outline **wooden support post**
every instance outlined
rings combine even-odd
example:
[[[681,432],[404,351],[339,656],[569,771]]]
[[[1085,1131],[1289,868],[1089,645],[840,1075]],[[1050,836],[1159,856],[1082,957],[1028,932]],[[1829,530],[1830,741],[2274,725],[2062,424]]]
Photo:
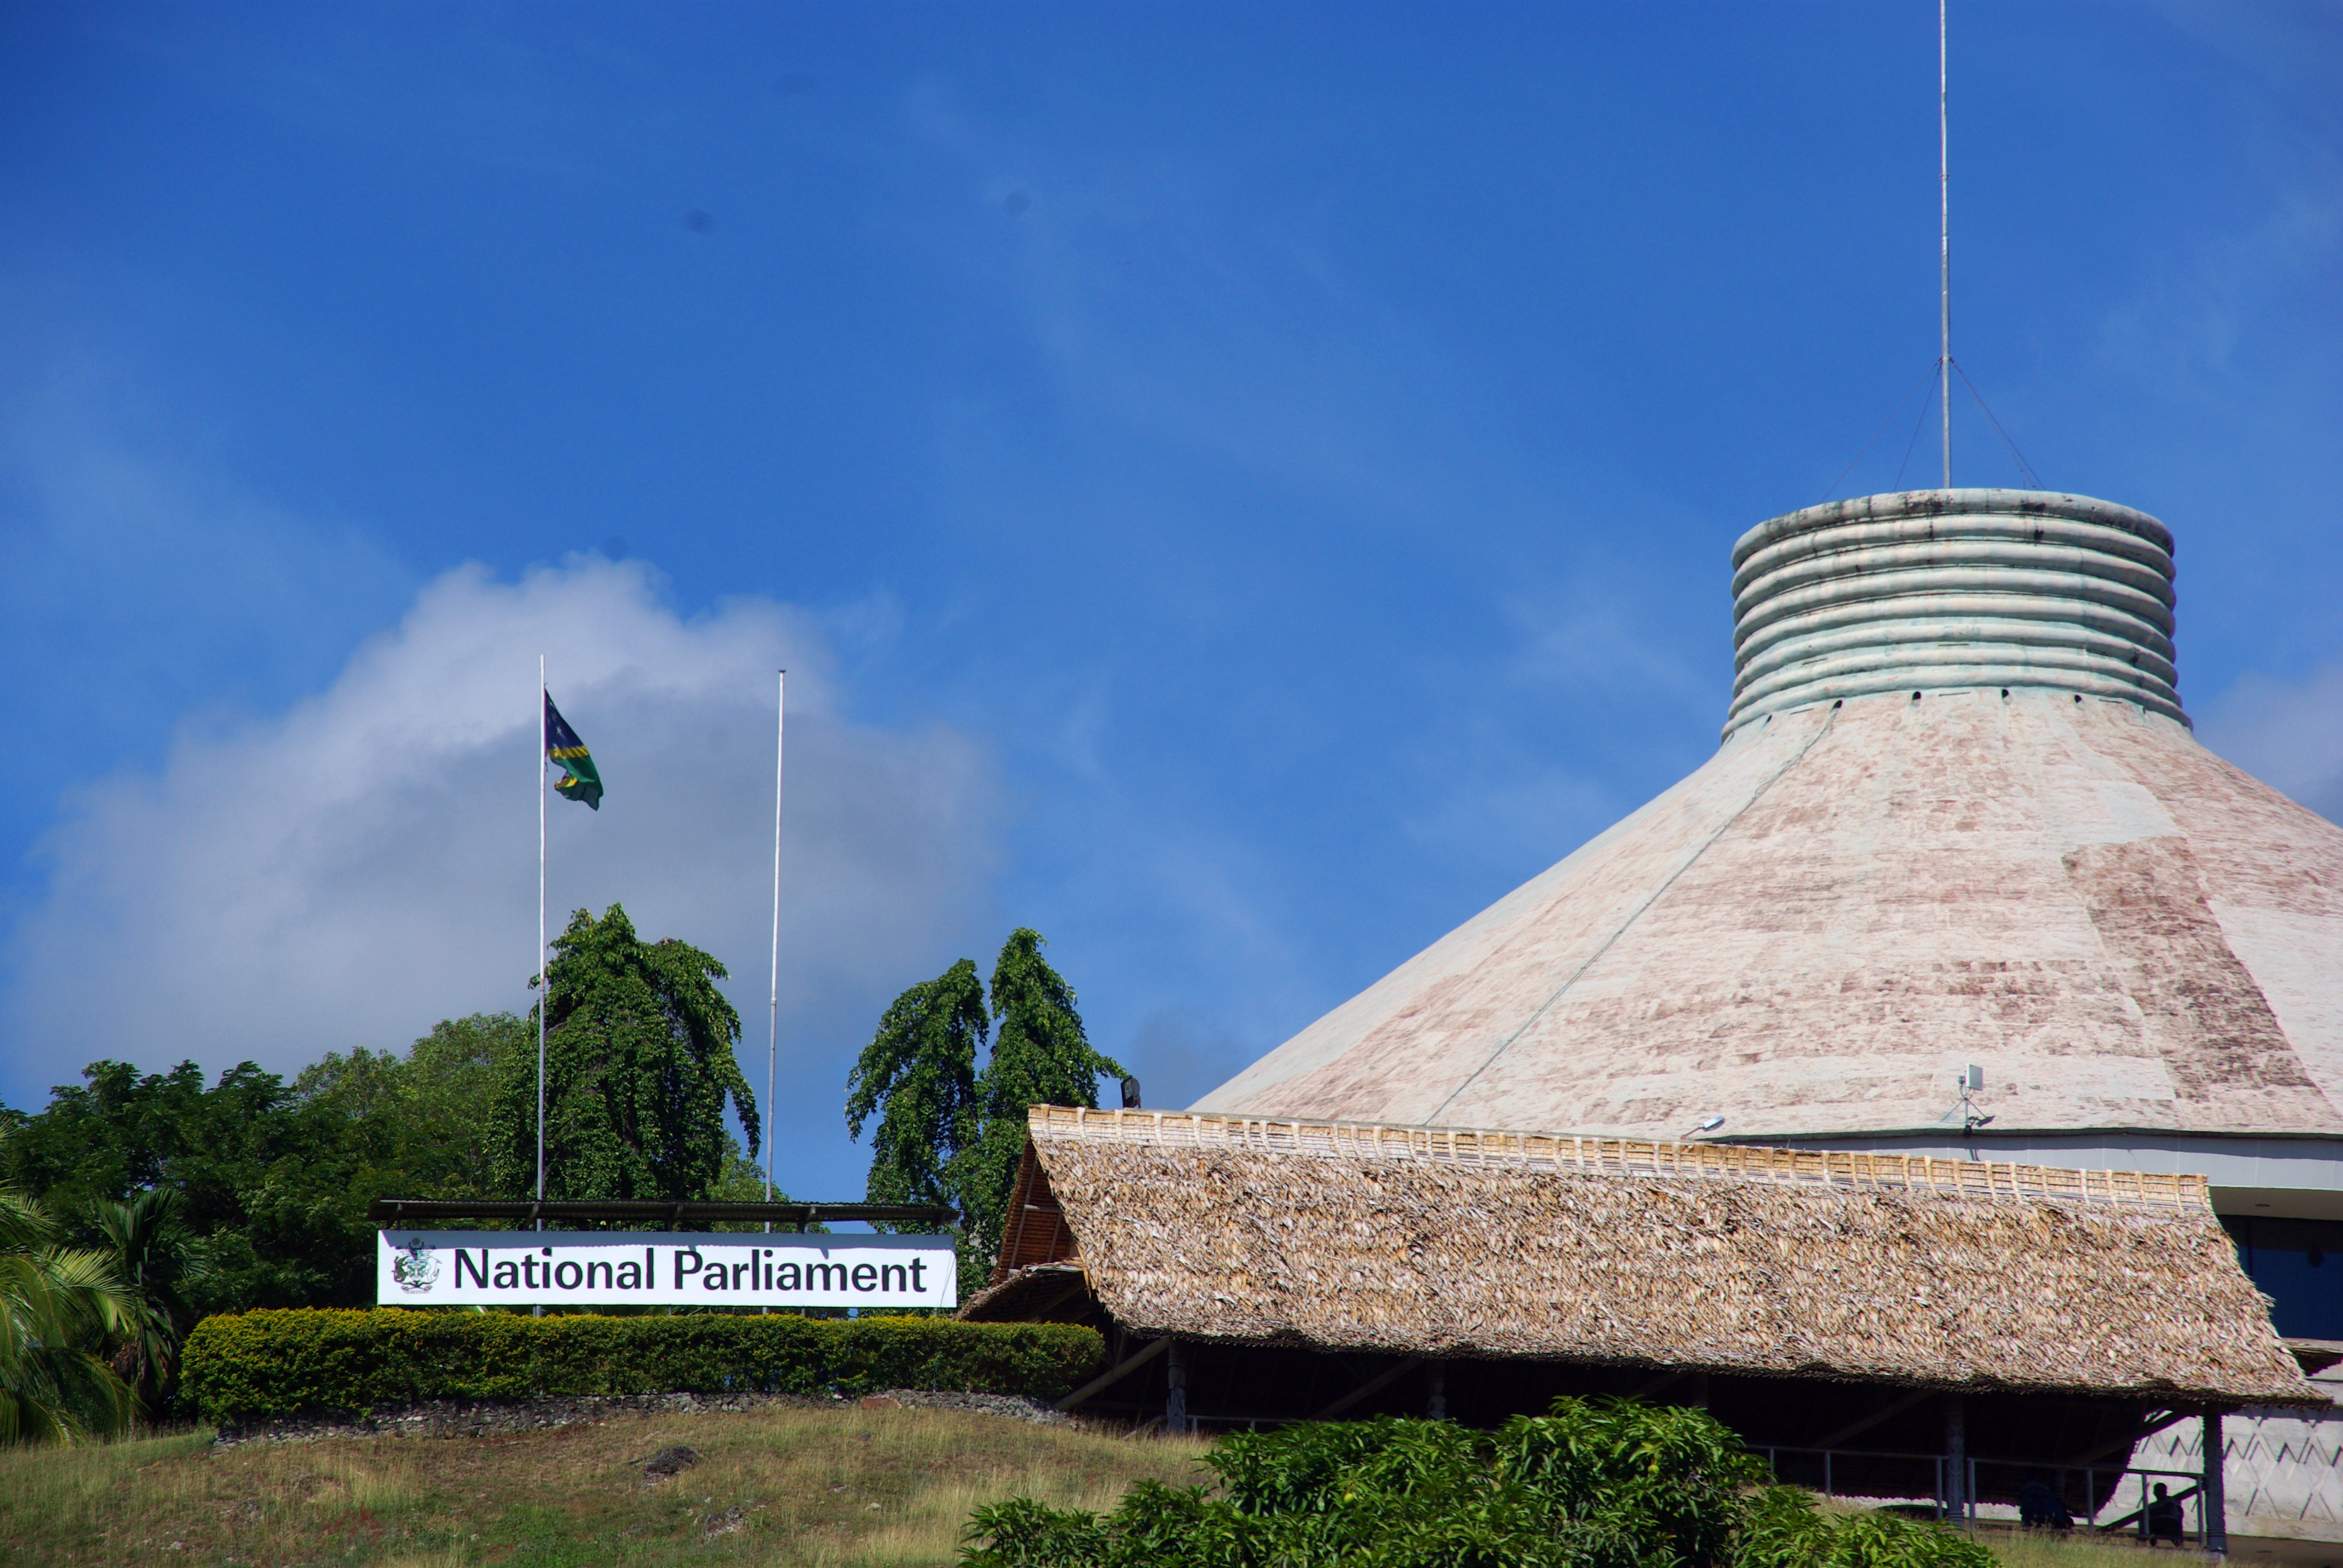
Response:
[[[1046,1314],[1078,1296],[1086,1293],[1089,1288],[1087,1282],[1077,1273],[1071,1282],[1051,1296],[1037,1304],[1022,1309],[1025,1314],[1022,1321],[1035,1322],[1047,1321]]]
[[[1934,1391],[1920,1390],[1896,1400],[1872,1412],[1825,1434],[1811,1446],[1827,1451],[1837,1448],[1847,1441],[1934,1397]]]
[[[2127,1453],[2147,1438],[2187,1418],[2190,1412],[2185,1409],[2177,1411],[2159,1411],[2129,1434],[2113,1442],[2101,1444],[2092,1449],[2066,1455],[2056,1461],[2056,1468],[2073,1468],[2093,1464],[2119,1452]]]
[[[1966,1528],[1971,1522],[1967,1487],[1964,1395],[1949,1392],[1945,1400],[1945,1485],[1946,1511],[1949,1520],[1958,1527]]]
[[[1166,1429],[1172,1432],[1185,1433],[1193,1431],[1193,1423],[1188,1410],[1186,1380],[1187,1367],[1184,1345],[1175,1339],[1169,1341],[1167,1364],[1168,1392],[1165,1412]]]
[[[1423,1363],[1424,1358],[1404,1358],[1364,1383],[1324,1406],[1307,1419],[1315,1421],[1328,1420],[1382,1390]]]
[[[2222,1413],[2209,1407],[2202,1416],[2202,1479],[2199,1503],[2201,1549],[2208,1554],[2226,1555],[2227,1548],[2224,1477],[2225,1451]]]
[[[1656,1376],[1631,1389],[1624,1397],[1630,1401],[1643,1401],[1692,1374],[1691,1370],[1679,1368],[1663,1372]]]
[[[1429,1392],[1426,1418],[1436,1421],[1447,1419],[1447,1403],[1445,1394],[1444,1361],[1431,1361],[1428,1377]]]
[[[1167,1338],[1151,1341],[1141,1349],[1112,1366],[1107,1371],[1058,1402],[1057,1408],[1061,1411],[1069,1411],[1146,1363],[1171,1347],[1172,1342]]]

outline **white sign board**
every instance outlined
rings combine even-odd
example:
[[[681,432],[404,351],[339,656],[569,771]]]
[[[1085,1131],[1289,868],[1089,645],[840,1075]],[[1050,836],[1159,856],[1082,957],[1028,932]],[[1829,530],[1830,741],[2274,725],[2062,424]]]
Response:
[[[492,1231],[443,1231],[401,1229],[378,1233],[377,1302],[384,1305],[681,1305],[954,1308],[957,1304],[957,1261],[949,1236],[872,1234]]]

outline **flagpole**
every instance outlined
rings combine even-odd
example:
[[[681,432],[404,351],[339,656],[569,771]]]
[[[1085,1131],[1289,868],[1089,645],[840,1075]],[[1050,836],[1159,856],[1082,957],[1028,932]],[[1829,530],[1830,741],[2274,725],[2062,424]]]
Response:
[[[545,961],[546,815],[544,764],[547,753],[546,712],[546,658],[539,654],[539,697],[535,721],[538,736],[535,763],[538,810],[539,870],[538,892],[538,921],[535,983],[539,994],[538,1005],[536,1152],[536,1199],[541,1206],[545,1190],[545,1121],[546,1006],[548,991]],[[542,1302],[533,1305],[532,1316],[543,1316]],[[542,1215],[536,1220],[535,1230],[543,1231]]]
[[[769,1070],[764,1131],[766,1141],[766,1200],[771,1201],[774,1189],[774,1099],[776,1088],[778,1045],[778,962],[779,912],[782,795],[786,699],[786,668],[778,671],[774,853],[773,857],[771,967],[769,997]]]

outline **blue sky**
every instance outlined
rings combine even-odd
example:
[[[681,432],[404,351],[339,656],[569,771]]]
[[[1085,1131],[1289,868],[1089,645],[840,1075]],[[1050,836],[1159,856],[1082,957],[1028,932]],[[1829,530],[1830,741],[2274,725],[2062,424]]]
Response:
[[[325,1050],[404,1044],[441,1015],[523,1004],[533,930],[532,686],[538,652],[610,786],[602,813],[553,805],[554,908],[624,900],[644,926],[724,957],[762,1081],[772,668],[793,668],[779,1175],[801,1196],[855,1196],[864,1160],[839,1122],[844,1068],[892,992],[1031,923],[1082,995],[1093,1034],[1166,1104],[1183,1103],[1699,763],[1714,745],[1730,681],[1726,549],[1755,520],[1820,499],[1936,352],[1934,6],[0,5],[0,709],[12,762],[0,782],[0,1099],[27,1106],[96,1056],[294,1068]],[[1960,4],[1953,11],[1956,355],[2045,483],[2154,511],[2180,538],[2183,689],[2207,742],[2333,816],[2343,809],[2343,35],[2334,5]],[[1909,403],[1835,493],[1934,482]],[[1956,406],[1956,481],[2015,484],[2017,468],[1971,405]]]

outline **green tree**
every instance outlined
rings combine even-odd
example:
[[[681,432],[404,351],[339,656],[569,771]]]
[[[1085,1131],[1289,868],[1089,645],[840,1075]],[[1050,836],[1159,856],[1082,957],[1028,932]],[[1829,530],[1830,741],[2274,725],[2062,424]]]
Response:
[[[407,1103],[414,1143],[407,1156],[411,1195],[426,1197],[488,1197],[497,1192],[490,1147],[482,1133],[491,1112],[503,1065],[533,1053],[534,1040],[529,1021],[507,1011],[442,1021],[412,1046],[407,1064]]]
[[[613,903],[599,920],[580,909],[557,940],[546,979],[546,1196],[572,1199],[697,1199],[709,1192],[724,1174],[726,1099],[736,1108],[752,1157],[760,1146],[756,1102],[733,1055],[741,1027],[737,1013],[712,983],[728,973],[715,958],[679,940],[641,941],[621,907]],[[495,1181],[507,1192],[523,1196],[535,1191],[537,1119],[536,1059],[532,1048],[507,1058],[500,1071],[489,1129]]]
[[[1046,940],[1031,929],[1021,928],[1011,933],[998,957],[990,979],[990,1005],[996,1026],[990,1058],[977,1085],[980,1133],[955,1160],[954,1188],[969,1236],[989,1271],[999,1243],[1027,1134],[1027,1108],[1038,1104],[1096,1107],[1098,1079],[1124,1077],[1124,1068],[1093,1049],[1076,1007],[1077,994],[1041,955]]]
[[[205,1239],[215,1270],[189,1303],[196,1313],[264,1306],[350,1304],[371,1299],[374,1241],[363,1211],[367,1198],[387,1181],[387,1142],[377,1128],[354,1127],[342,1105],[297,1094],[281,1078],[246,1061],[226,1070],[211,1088],[195,1063],[142,1076],[130,1063],[100,1060],[84,1070],[85,1084],[53,1089],[50,1106],[35,1117],[11,1111],[9,1134],[0,1141],[0,1180],[39,1198],[74,1247],[103,1246],[103,1236],[89,1217],[99,1203],[126,1201],[138,1191],[166,1185],[179,1193],[181,1222]]]
[[[846,1118],[851,1137],[859,1140],[868,1118],[879,1114],[866,1193],[870,1202],[954,1203],[951,1165],[962,1151],[980,1133],[976,1060],[990,1034],[983,991],[973,960],[960,960],[940,976],[909,988],[890,1005],[849,1076]]]
[[[509,1012],[440,1021],[401,1059],[393,1053],[355,1050],[347,1056],[331,1052],[302,1071],[293,1084],[296,1100],[321,1108],[344,1124],[367,1167],[379,1173],[379,1195],[444,1198],[498,1196],[488,1141],[484,1136],[502,1075],[524,1065],[534,1073],[534,1024]]]
[[[206,1283],[210,1268],[203,1247],[179,1220],[180,1196],[176,1188],[159,1187],[136,1193],[128,1201],[96,1204],[91,1219],[105,1241],[105,1252],[122,1288],[126,1308],[122,1343],[111,1361],[115,1373],[132,1387],[141,1406],[152,1415],[164,1412],[176,1391],[179,1347],[196,1320],[186,1292]]]
[[[83,1084],[57,1087],[39,1114],[0,1109],[0,1181],[37,1197],[59,1226],[62,1245],[118,1252],[106,1212],[154,1191],[170,1192],[175,1224],[206,1266],[183,1271],[176,1282],[184,1323],[210,1312],[307,1305],[360,1305],[373,1302],[376,1241],[367,1206],[375,1196],[491,1196],[483,1131],[491,1111],[497,1063],[530,1034],[527,1021],[507,1013],[441,1023],[403,1059],[395,1052],[328,1053],[289,1084],[247,1061],[226,1070],[211,1087],[194,1062],[144,1076],[129,1063],[100,1060],[85,1069]]]
[[[0,1444],[55,1442],[121,1431],[130,1421],[136,1405],[130,1388],[87,1347],[119,1337],[130,1328],[133,1312],[107,1260],[100,1252],[58,1246],[57,1229],[37,1204],[14,1191],[0,1187]]]
[[[1045,940],[1022,927],[1009,937],[992,969],[989,1005],[973,960],[960,960],[939,978],[910,987],[891,1003],[850,1075],[846,1118],[858,1140],[868,1119],[879,1115],[867,1191],[870,1201],[946,1203],[955,1211],[961,1248],[964,1292],[981,1281],[991,1268],[1025,1138],[1027,1108],[1036,1102],[1095,1107],[1099,1076],[1121,1076],[1123,1069],[1091,1047],[1076,1008],[1076,993],[1040,954]],[[990,1055],[980,1072],[979,1057],[990,1039]]]

